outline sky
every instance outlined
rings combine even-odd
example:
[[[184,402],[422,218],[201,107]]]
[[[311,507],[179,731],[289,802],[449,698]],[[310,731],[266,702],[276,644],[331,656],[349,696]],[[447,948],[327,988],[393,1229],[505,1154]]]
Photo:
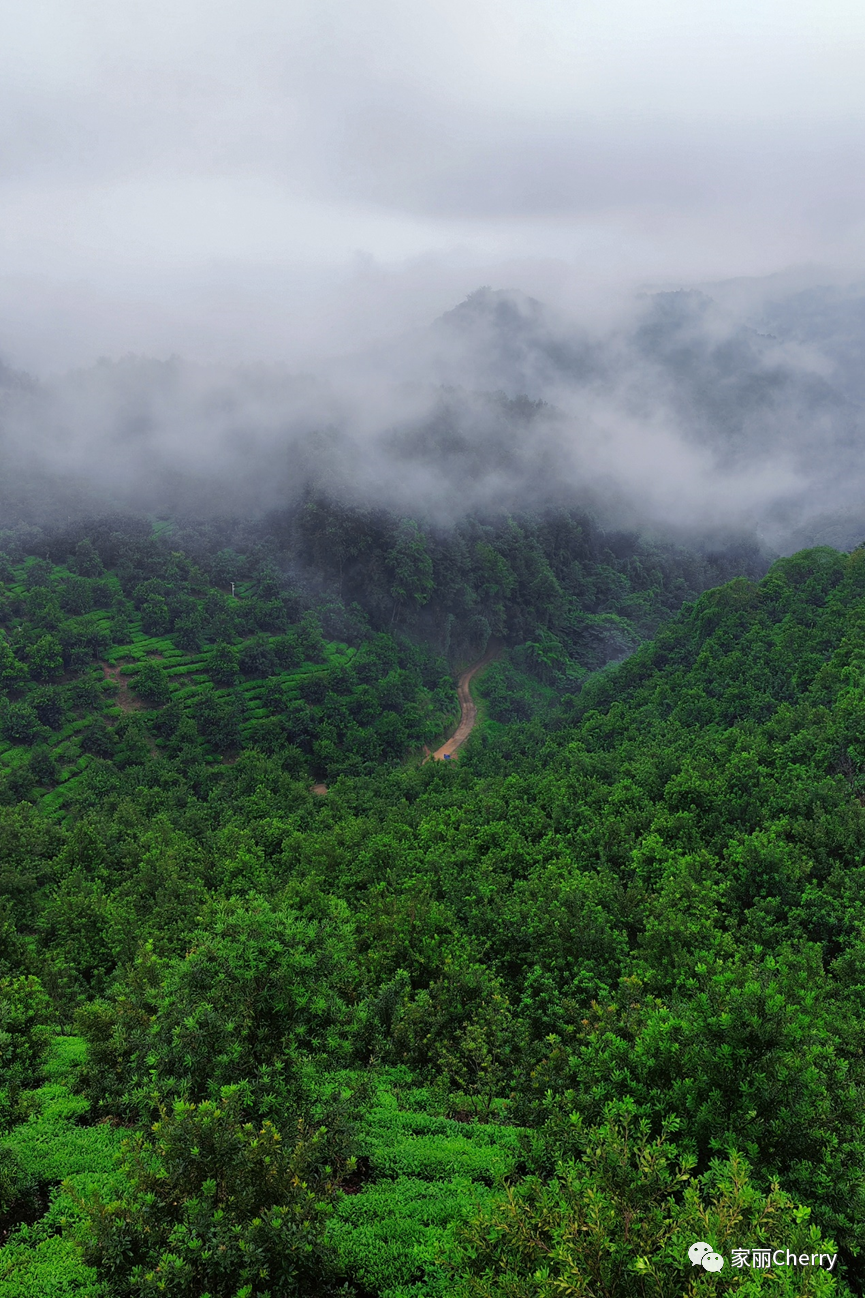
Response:
[[[6,0],[0,45],[0,356],[41,374],[127,352],[311,364],[318,355],[428,322],[480,284],[518,288],[596,315],[640,283],[688,283],[818,264],[860,275],[865,264],[865,5],[844,0],[501,0],[122,0]]]

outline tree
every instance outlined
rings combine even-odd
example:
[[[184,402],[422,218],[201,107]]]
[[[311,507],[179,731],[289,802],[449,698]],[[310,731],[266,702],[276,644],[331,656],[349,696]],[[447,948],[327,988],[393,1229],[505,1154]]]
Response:
[[[232,1298],[273,1298],[277,1295],[326,1295],[336,1293],[336,1256],[325,1243],[324,1230],[337,1189],[337,1178],[351,1170],[351,1162],[334,1162],[325,1131],[300,1121],[284,1134],[268,1120],[260,1125],[244,1121],[241,1088],[225,1087],[217,1100],[197,1104],[181,1101],[162,1109],[153,1129],[124,1143],[127,1187],[119,1199],[107,1202],[98,1197],[77,1199],[89,1222],[83,1253],[113,1293],[151,1295],[170,1293],[177,1298]]]
[[[399,604],[410,600],[416,608],[428,603],[434,588],[433,564],[426,548],[426,541],[416,522],[406,519],[400,525],[394,545],[388,554],[386,561],[392,575],[390,592],[394,600],[393,622]]]
[[[108,653],[112,644],[110,632],[94,618],[83,617],[69,620],[59,629],[58,638],[62,649],[64,662],[68,670],[73,671],[83,670],[96,658],[101,657]]]
[[[24,576],[24,586],[30,592],[37,588],[49,586],[53,575],[53,566],[48,560],[41,558],[34,558],[27,563]]]
[[[326,658],[324,642],[319,621],[311,610],[303,615],[300,623],[294,630],[300,655],[303,662],[316,663],[324,662]]]
[[[63,968],[66,994],[74,1005],[76,999],[102,992],[115,969],[122,952],[129,943],[128,927],[134,922],[131,916],[123,914],[123,906],[100,881],[91,878],[80,868],[68,872],[43,909],[38,921],[42,945],[51,952],[53,966]]]
[[[632,1099],[640,1114],[655,1124],[672,1116],[685,1130],[703,1171],[716,1150],[741,1139],[751,1159],[805,1200],[819,1183],[820,1221],[855,1252],[863,1247],[865,1208],[865,1121],[861,1101],[865,1079],[858,1047],[860,1027],[829,987],[818,949],[803,942],[774,956],[751,958],[737,950],[726,956],[727,941],[708,923],[695,945],[688,930],[699,916],[686,914],[686,926],[674,915],[673,947],[692,946],[690,957],[682,961],[682,979],[689,993],[672,995],[669,1003],[647,994],[637,977],[622,982],[618,1006],[595,1005],[585,1014],[569,1049],[555,1042],[547,1063],[534,1066],[531,1084],[539,1100],[534,1123],[543,1111],[557,1111],[560,1131],[568,1127],[564,1111],[574,1109],[595,1117],[605,1099]],[[715,943],[716,951],[693,950],[708,939]]]
[[[26,600],[26,607],[27,615],[33,626],[45,631],[57,631],[63,619],[58,598],[54,591],[47,587],[37,586],[29,591]]]
[[[101,697],[99,687],[92,677],[88,675],[71,682],[65,689],[71,707],[86,711],[92,709]]]
[[[152,596],[143,603],[141,610],[141,621],[142,629],[148,636],[163,636],[170,630],[171,620],[167,604],[164,598],[160,596]]]
[[[702,1177],[694,1176],[692,1161],[682,1156],[671,1138],[671,1123],[653,1140],[645,1123],[636,1122],[632,1105],[610,1105],[601,1126],[582,1131],[576,1114],[573,1120],[586,1149],[580,1160],[561,1163],[548,1184],[534,1177],[508,1189],[498,1203],[458,1230],[458,1250],[449,1291],[456,1298],[555,1298],[562,1293],[581,1298],[674,1298],[695,1291],[689,1246],[705,1239],[724,1257],[726,1277],[733,1249],[782,1248],[796,1253],[837,1255],[837,1249],[809,1220],[809,1209],[798,1206],[774,1181],[765,1189],[758,1188],[747,1162],[736,1150],[716,1160]],[[815,1267],[802,1270],[780,1266],[772,1269],[772,1292],[787,1298],[835,1294],[835,1277]],[[751,1287],[748,1271],[729,1275],[730,1290],[746,1293],[770,1292]]]
[[[41,732],[36,714],[31,706],[26,702],[22,701],[6,705],[0,712],[0,728],[4,737],[12,744],[32,744]]]
[[[83,576],[73,576],[66,579],[61,590],[60,601],[64,611],[75,616],[86,614],[93,608],[93,594],[91,582]]]
[[[33,750],[29,760],[29,769],[34,780],[37,784],[45,786],[52,786],[57,783],[58,775],[58,764],[57,759],[48,747],[40,747]]]
[[[132,623],[125,609],[114,607],[109,625],[109,633],[112,645],[127,645],[133,638]]]
[[[208,659],[208,671],[214,683],[222,687],[228,687],[236,685],[239,680],[239,664],[237,650],[223,641],[216,644]]]
[[[94,717],[80,733],[80,741],[83,751],[101,758],[110,758],[114,750],[116,741],[113,731],[101,720]]]
[[[239,665],[241,672],[248,676],[259,677],[265,677],[271,675],[276,668],[276,660],[268,639],[265,635],[257,635],[242,645],[239,655]]]
[[[282,599],[276,598],[265,600],[260,598],[244,601],[244,611],[253,627],[261,631],[284,633],[287,628],[289,620],[287,611]]]
[[[516,1025],[508,999],[499,986],[479,1005],[475,1007],[452,1041],[442,1043],[437,1052],[441,1076],[446,1079],[454,1093],[450,1104],[465,1105],[479,1120],[488,1121],[495,1101],[507,1094],[511,1077]]]
[[[444,1074],[453,1087],[471,1095],[488,1109],[497,1086],[503,1083],[507,1073],[506,1063],[512,1045],[513,1029],[510,1008],[500,980],[480,965],[466,961],[457,949],[444,956],[440,973],[428,986],[405,998],[393,1018],[392,1043],[396,1059],[437,1076]]]
[[[298,666],[302,661],[302,655],[296,635],[289,633],[275,638],[271,642],[271,648],[274,654],[278,668],[282,671],[288,671]]]
[[[8,641],[0,634],[0,689],[7,691],[16,689],[29,679],[30,673],[28,666],[17,658]]]
[[[132,683],[136,693],[146,702],[155,707],[161,707],[168,703],[170,696],[170,690],[168,678],[164,670],[157,662],[147,661],[137,670]]]
[[[54,1029],[55,1013],[38,977],[30,975],[0,978],[0,1089],[0,1119],[9,1120],[15,1113],[21,1091],[30,1088],[42,1078],[42,1066],[47,1056]]]
[[[258,568],[253,578],[253,586],[258,599],[265,601],[277,600],[281,592],[281,581],[279,572],[271,562],[265,562]]]
[[[102,561],[89,538],[84,538],[76,544],[74,555],[70,559],[68,566],[82,577],[87,578],[95,578],[101,576],[104,572]]]
[[[189,654],[196,654],[200,651],[202,638],[202,626],[201,619],[197,616],[183,617],[176,622],[173,633],[173,639],[178,648]]]
[[[350,923],[345,906],[335,906],[317,922],[306,921],[289,908],[275,908],[261,898],[228,902],[214,909],[210,925],[193,935],[187,955],[155,970],[149,953],[141,955],[131,974],[132,988],[120,986],[110,1002],[83,1011],[78,1025],[96,1053],[97,1068],[88,1075],[91,1100],[98,1111],[150,1118],[163,1100],[218,1101],[223,1086],[239,1085],[237,1104],[255,1121],[265,1116],[281,1123],[307,1101],[307,1057],[319,1055],[333,1063],[347,1051],[350,1013],[344,997],[352,979],[350,956]]]
[[[299,700],[288,702],[284,716],[286,733],[291,742],[307,753],[311,751],[312,739],[315,733],[316,725],[314,716],[308,704]]]
[[[327,695],[327,677],[320,673],[313,673],[303,677],[298,684],[298,693],[304,701],[313,705],[322,703]]]
[[[28,700],[35,711],[40,723],[54,729],[59,729],[62,724],[65,712],[63,697],[60,689],[55,686],[44,686],[35,691],[29,696]]]
[[[219,551],[216,555],[211,566],[212,577],[215,584],[221,587],[228,587],[231,582],[239,579],[243,564],[243,558],[230,548],[226,548]]]
[[[388,710],[380,713],[372,728],[385,756],[393,760],[401,758],[406,748],[408,741],[408,736],[402,716],[393,711]]]
[[[284,712],[289,702],[289,696],[282,680],[276,676],[266,681],[261,693],[261,701],[268,714],[280,714]]]
[[[31,675],[38,681],[46,681],[61,675],[63,671],[63,652],[59,642],[54,635],[44,635],[33,645],[29,652],[29,663]]]
[[[232,752],[241,746],[240,726],[245,706],[244,696],[235,690],[229,698],[219,698],[210,686],[200,690],[193,707],[194,719],[202,737],[219,752]]]

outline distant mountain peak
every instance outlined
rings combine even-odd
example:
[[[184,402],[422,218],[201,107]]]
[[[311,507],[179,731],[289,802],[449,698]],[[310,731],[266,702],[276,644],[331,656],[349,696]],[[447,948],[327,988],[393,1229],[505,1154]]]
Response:
[[[535,326],[539,323],[546,309],[542,303],[519,290],[509,289],[493,289],[488,286],[482,286],[468,295],[466,299],[437,319],[436,325],[461,328],[473,327],[481,323],[494,325],[500,328]]]

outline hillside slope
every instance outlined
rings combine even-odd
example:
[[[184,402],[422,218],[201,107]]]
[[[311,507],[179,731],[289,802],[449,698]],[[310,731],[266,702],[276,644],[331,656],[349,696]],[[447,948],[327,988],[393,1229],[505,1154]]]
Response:
[[[146,1275],[174,1266],[178,1295],[222,1292],[214,1258],[222,1246],[251,1294],[330,1291],[347,1279],[365,1295],[544,1295],[562,1291],[672,1296],[690,1291],[689,1243],[704,1237],[728,1258],[721,1282],[730,1292],[861,1293],[865,1244],[865,996],[861,976],[865,899],[865,551],[812,550],[777,563],[760,583],[738,579],[691,602],[624,663],[599,674],[548,717],[474,735],[459,763],[345,772],[321,800],[267,751],[245,748],[231,764],[171,762],[144,747],[126,762],[97,760],[83,772],[70,813],[60,825],[27,802],[0,808],[4,896],[2,1003],[29,1080],[6,1064],[7,1127],[27,1115],[45,1029],[74,1020],[87,1049],[73,1086],[88,1104],[77,1123],[122,1123],[141,1133],[126,1150],[128,1186],[119,1201],[80,1203],[75,1217],[54,1210],[43,1230],[71,1243],[84,1228],[83,1274],[106,1295],[147,1292]],[[732,1270],[731,1252],[773,1246],[826,1260],[800,1270]],[[256,1169],[278,1135],[288,1155],[274,1156],[274,1198]],[[10,1176],[9,1221],[23,1221],[23,1185]],[[16,1268],[30,1247],[21,1229],[7,1247]],[[261,1270],[242,1270],[253,1247]]]

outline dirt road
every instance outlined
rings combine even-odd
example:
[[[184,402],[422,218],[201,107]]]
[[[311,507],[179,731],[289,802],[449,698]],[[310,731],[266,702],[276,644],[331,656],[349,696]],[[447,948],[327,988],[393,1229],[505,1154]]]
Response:
[[[470,682],[479,671],[498,656],[498,648],[496,648],[488,650],[484,657],[473,664],[460,675],[458,682],[458,694],[461,710],[460,722],[454,734],[439,748],[433,752],[425,760],[444,760],[446,756],[455,757],[459,748],[465,743],[475,725],[477,718],[477,707],[470,693]]]

